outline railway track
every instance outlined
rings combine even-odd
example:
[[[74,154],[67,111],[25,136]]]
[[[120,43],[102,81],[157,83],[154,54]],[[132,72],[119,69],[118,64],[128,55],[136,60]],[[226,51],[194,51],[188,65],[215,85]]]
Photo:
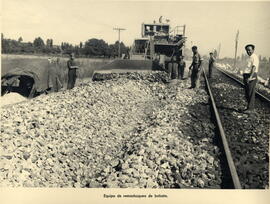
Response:
[[[238,175],[236,169],[228,143],[224,130],[219,114],[218,110],[216,106],[215,100],[208,80],[206,76],[205,72],[203,69],[203,73],[205,80],[206,87],[208,92],[211,103],[212,108],[213,112],[216,121],[217,127],[218,125],[219,134],[221,138],[223,147],[225,154],[228,166],[230,173],[231,178],[233,183],[233,187],[236,189],[240,189],[242,188],[240,183]]]
[[[217,123],[228,162],[229,167],[233,182],[234,188],[253,189],[258,189],[269,188],[268,177],[269,179],[269,157],[268,153],[270,126],[270,113],[269,98],[258,92],[256,94],[256,100],[255,113],[250,115],[247,114],[242,111],[245,107],[243,83],[233,76],[222,70],[218,69],[213,71],[213,76],[209,81],[207,78],[205,72],[203,72],[206,81],[206,85],[210,96]]]
[[[31,100],[24,104],[17,104],[10,108],[4,109],[2,115],[3,125],[1,130],[3,135],[1,142],[6,151],[1,161],[6,164],[1,174],[0,185],[5,186],[20,186],[37,187],[41,186],[80,187],[104,187],[108,188],[117,187],[125,188],[129,187],[152,188],[225,188],[224,173],[220,156],[222,154],[219,147],[215,144],[216,132],[215,126],[211,119],[210,108],[206,91],[202,89],[196,90],[187,89],[189,81],[176,81],[176,84],[161,82],[168,76],[164,73],[158,73],[162,76],[154,74],[131,74],[132,80],[126,79],[122,76],[117,80],[108,80],[85,85],[66,92],[44,96]],[[17,181],[13,179],[22,174],[16,170],[18,165],[21,161],[28,162],[27,172],[23,171],[26,175]],[[22,144],[31,144],[31,153],[22,147],[23,153],[15,148]],[[43,117],[44,113],[54,121],[54,125]],[[66,118],[77,121],[72,123],[71,129]],[[8,141],[16,139],[14,146],[9,145]],[[44,134],[40,129],[45,129],[52,134]],[[79,129],[74,137],[73,128]],[[61,113],[57,109],[65,110],[65,116]],[[133,77],[142,78],[145,80],[134,80]],[[8,174],[8,168],[16,169]],[[115,100],[107,104],[108,99]],[[61,124],[68,124],[63,129]],[[22,121],[27,122],[27,128]],[[110,112],[112,116],[105,116]],[[153,82],[153,77],[158,80]],[[108,95],[114,91],[114,95]],[[119,122],[120,126],[114,125]],[[58,146],[65,147],[57,149]],[[31,178],[26,176],[31,174]],[[113,105],[117,103],[122,105]]]
[[[225,76],[232,80],[233,81],[237,83],[243,87],[244,87],[244,83],[237,78],[231,74],[221,69],[216,67],[217,70]],[[256,92],[256,96],[260,99],[270,104],[270,98],[261,93],[257,91]]]
[[[248,142],[233,141],[227,120],[226,115],[222,114],[213,120],[208,95],[203,87],[198,90],[187,89],[190,80],[178,81],[171,83],[162,83],[165,75],[145,74],[140,73],[129,76],[122,76],[118,79],[101,81],[93,84],[87,84],[70,91],[45,96],[32,100],[25,104],[17,104],[10,108],[5,109],[2,118],[4,126],[1,130],[4,136],[1,142],[9,150],[2,160],[8,165],[17,168],[17,164],[28,157],[17,151],[13,155],[14,149],[7,142],[15,137],[17,141],[14,148],[21,144],[35,144],[31,148],[31,158],[25,160],[31,165],[27,169],[32,177],[17,181],[12,179],[22,173],[13,170],[10,175],[5,173],[9,169],[5,167],[2,173],[2,186],[18,186],[37,187],[41,186],[84,187],[103,187],[110,188],[114,187],[167,188],[247,188],[246,182],[242,180],[247,177],[239,167],[243,166],[240,160],[241,155],[235,159],[238,149]],[[213,113],[222,112],[219,98],[213,103]],[[71,115],[77,118],[86,117],[72,122],[72,128],[69,125],[62,129],[62,124],[67,124],[66,118],[74,119]],[[210,98],[216,98],[217,90],[210,89],[208,80],[205,84],[210,91]],[[126,131],[121,134],[118,129],[112,129],[119,120],[123,120],[118,128]],[[52,127],[50,121],[45,120],[43,113],[55,121]],[[41,126],[51,134],[45,134],[36,126]],[[65,110],[65,116],[59,115],[58,109]],[[30,125],[25,128],[21,121],[26,121]],[[73,129],[79,127],[75,139]],[[219,143],[225,144],[225,148],[220,148]],[[37,114],[38,119],[34,120],[33,113]],[[29,133],[32,137],[22,133],[23,131]],[[153,76],[158,80],[153,83]],[[107,103],[108,99],[113,100],[111,103]],[[258,154],[260,159],[265,155]],[[127,116],[131,119],[127,124]],[[239,145],[231,147],[231,143]],[[117,94],[110,95],[114,90]],[[94,125],[89,126],[88,120]],[[58,149],[59,145],[66,147]],[[67,103],[70,99],[74,103]],[[112,112],[112,116],[105,115]],[[99,118],[88,117],[92,115]],[[253,149],[253,144],[248,145]],[[115,103],[121,104],[115,107]],[[104,123],[101,128],[101,120]],[[136,87],[137,92],[133,93]],[[34,136],[38,133],[39,137]],[[49,102],[50,106],[46,106]]]

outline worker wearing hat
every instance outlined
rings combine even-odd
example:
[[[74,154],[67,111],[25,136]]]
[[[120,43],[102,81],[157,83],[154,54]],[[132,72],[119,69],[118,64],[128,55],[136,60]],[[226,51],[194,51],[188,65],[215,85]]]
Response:
[[[258,79],[257,80],[257,75],[259,67],[259,60],[257,56],[254,52],[255,48],[255,46],[251,44],[249,44],[245,46],[245,50],[246,50],[248,56],[246,65],[243,70],[243,79],[245,86],[245,97],[247,101],[248,104],[246,110],[244,111],[249,112],[253,111],[254,107],[255,99],[255,90]]]
[[[75,58],[73,53],[71,53],[70,56],[70,58],[67,63],[68,71],[68,80],[67,89],[70,89],[74,88],[77,76],[77,71],[78,67],[75,62]]]
[[[190,89],[195,88],[199,88],[199,83],[201,71],[202,65],[202,59],[199,53],[198,54],[198,50],[197,46],[193,46],[192,49],[193,54],[193,58],[192,63],[189,68],[191,70],[192,67],[191,78],[191,85]]]

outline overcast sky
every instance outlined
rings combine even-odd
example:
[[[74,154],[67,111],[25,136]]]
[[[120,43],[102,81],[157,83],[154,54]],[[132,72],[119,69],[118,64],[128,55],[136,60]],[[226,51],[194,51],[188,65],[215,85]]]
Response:
[[[119,27],[127,29],[121,33],[121,39],[125,44],[131,45],[135,37],[140,37],[141,33],[141,23],[151,23],[162,15],[166,19],[170,19],[172,27],[180,25],[186,24],[186,36],[188,37],[187,46],[191,47],[191,41],[198,46],[202,54],[207,53],[215,48],[221,43],[221,57],[227,56],[232,57],[234,54],[234,42],[237,29],[240,31],[239,40],[239,55],[244,51],[244,45],[248,43],[252,43],[256,45],[256,52],[264,56],[270,57],[270,2],[180,2],[160,2],[156,1],[142,2],[106,1],[72,0],[2,0],[2,31],[6,38],[18,39],[21,35],[24,41],[33,41],[35,37],[41,36],[45,42],[47,38],[52,38],[55,44],[59,44],[64,41],[74,44],[78,44],[92,38],[104,39],[107,43],[112,43],[116,41],[118,37],[117,32],[113,30],[113,27]]]

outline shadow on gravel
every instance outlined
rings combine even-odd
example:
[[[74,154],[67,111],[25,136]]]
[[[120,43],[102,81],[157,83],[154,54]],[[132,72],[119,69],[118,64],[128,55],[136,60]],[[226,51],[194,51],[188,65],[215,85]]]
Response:
[[[239,113],[243,113],[243,110],[239,109],[238,110],[234,108],[227,107],[221,106],[216,106],[218,110],[226,110]]]
[[[209,101],[208,103],[199,103],[189,106],[188,109],[189,113],[194,119],[190,125],[184,129],[184,135],[192,135],[191,142],[197,144],[205,138],[209,138],[209,143],[203,148],[214,157],[216,161],[220,161],[220,166],[213,169],[206,169],[209,171],[215,172],[215,175],[218,175],[218,179],[213,180],[207,188],[224,189],[234,189],[230,174],[225,154],[219,132],[213,112],[212,108]],[[214,149],[216,145],[219,149]]]
[[[226,189],[234,189],[234,187],[230,172],[229,165],[227,161],[227,160],[224,148],[223,149],[223,144],[218,126],[216,120],[212,106],[209,106],[209,109],[211,113],[211,120],[212,122],[215,126],[215,136],[213,142],[216,145],[220,148],[220,153],[219,157],[221,166],[222,178],[221,188]],[[232,108],[224,108],[227,109],[232,109],[232,111],[234,111],[238,112],[238,111]],[[210,101],[209,102],[210,104]]]

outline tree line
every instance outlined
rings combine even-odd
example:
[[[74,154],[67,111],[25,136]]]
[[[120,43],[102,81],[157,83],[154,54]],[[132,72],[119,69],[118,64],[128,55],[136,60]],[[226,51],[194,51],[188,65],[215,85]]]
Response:
[[[116,57],[118,54],[119,41],[117,41],[113,44],[109,44],[102,39],[91,38],[85,42],[80,42],[79,45],[73,45],[67,42],[62,42],[61,45],[53,45],[53,39],[47,39],[45,43],[41,37],[36,37],[33,42],[23,42],[23,38],[21,37],[17,40],[12,39],[8,39],[4,37],[3,33],[1,33],[1,39],[2,53],[5,54],[48,54],[61,55],[65,54],[74,53],[78,57],[109,57],[107,58]],[[129,48],[122,42],[120,44],[121,54],[127,53]]]

